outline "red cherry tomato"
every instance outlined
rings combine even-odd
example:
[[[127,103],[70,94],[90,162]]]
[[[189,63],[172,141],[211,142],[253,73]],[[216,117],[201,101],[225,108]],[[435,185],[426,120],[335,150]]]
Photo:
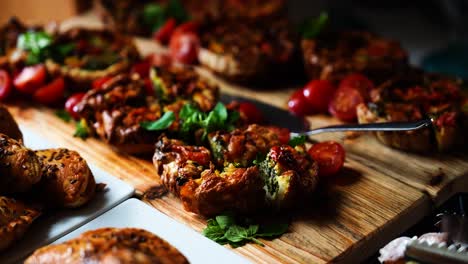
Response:
[[[152,96],[156,95],[155,94],[154,88],[152,82],[149,78],[145,78],[147,79],[144,79],[144,87],[147,95]]]
[[[288,144],[290,140],[290,130],[287,128],[280,127],[274,126],[269,126],[269,129],[273,131],[278,137],[278,141],[279,140],[281,144]]]
[[[149,73],[151,66],[150,62],[146,61],[142,61],[133,65],[131,69],[131,73],[137,73],[141,76],[139,77],[145,78],[149,76]]]
[[[105,83],[113,78],[112,76],[106,76],[95,80],[92,83],[92,89],[94,90],[98,90],[102,88]]]
[[[170,41],[170,47],[169,45],[171,55],[174,60],[180,63],[188,64],[192,64],[196,62],[198,57],[198,53],[200,45],[200,41],[198,37],[194,33],[188,32],[183,32],[185,33],[174,34]]]
[[[177,21],[173,18],[169,18],[153,35],[154,40],[163,44],[167,44],[176,27]]]
[[[9,73],[5,70],[1,70],[0,68],[0,101],[6,99],[10,94],[12,90],[12,82]]]
[[[65,110],[76,120],[78,120],[80,117],[76,110],[76,105],[81,102],[81,101],[85,95],[85,93],[81,93],[83,92],[79,93],[76,93],[69,97],[65,103]]]
[[[374,85],[373,82],[363,75],[361,74],[356,73],[354,74],[350,74],[345,77],[339,84],[339,88],[346,87],[357,89],[362,93],[365,98],[367,98],[370,91],[374,89]]]
[[[289,111],[298,116],[304,116],[311,113],[307,102],[302,89],[295,91],[290,98],[288,102]]]
[[[181,33],[185,33],[190,32],[196,34],[198,33],[199,25],[197,22],[193,21],[189,21],[184,23],[183,23],[178,26],[177,27],[174,31],[174,35],[177,34]]]
[[[239,111],[247,120],[248,124],[258,124],[262,122],[263,120],[263,115],[261,111],[257,108],[255,104],[248,102],[240,102],[239,105]]]
[[[23,68],[19,74],[15,77],[13,83],[17,90],[23,93],[28,94],[32,94],[43,85],[46,79],[46,70],[43,64],[38,65],[30,66]]]
[[[48,105],[53,104],[59,101],[63,98],[65,89],[65,82],[63,77],[58,77],[48,84],[45,85],[40,88],[35,92],[33,96],[34,100],[40,103]]]
[[[336,89],[330,81],[324,80],[313,80],[305,86],[303,90],[303,94],[305,98],[312,113],[326,113],[328,109],[329,104],[332,99]]]
[[[334,97],[330,103],[329,110],[330,114],[341,120],[346,122],[350,122],[355,121],[357,117],[356,108],[359,104],[363,103],[366,101],[364,97],[361,92],[357,89],[350,88],[345,86],[338,89],[335,93]]]
[[[309,155],[318,163],[319,169],[318,175],[321,177],[331,176],[334,175],[340,171],[344,164],[346,154],[344,148],[339,143],[332,141],[328,141],[315,144],[308,150]]]

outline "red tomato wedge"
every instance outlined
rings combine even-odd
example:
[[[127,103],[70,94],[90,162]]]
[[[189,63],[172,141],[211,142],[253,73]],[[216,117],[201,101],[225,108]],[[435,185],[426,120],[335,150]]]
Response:
[[[248,102],[243,102],[239,103],[239,111],[247,120],[248,124],[257,124],[261,123],[264,119],[262,112],[259,110],[255,104]]]
[[[275,126],[269,126],[268,128],[274,132],[278,137],[278,141],[279,140],[281,144],[288,144],[290,139],[290,131],[288,128],[284,128]]]
[[[182,32],[184,33],[174,34],[171,38],[169,47],[171,55],[174,60],[180,63],[187,64],[192,64],[196,62],[198,58],[198,53],[200,46],[200,41],[197,35],[193,33],[189,32]]]
[[[310,109],[311,113],[326,113],[328,109],[329,104],[332,99],[336,89],[330,81],[324,80],[311,80],[303,89],[303,94],[307,102]]]
[[[80,93],[76,93],[69,97],[65,103],[65,110],[76,120],[80,119],[79,118],[79,115],[76,110],[75,106],[79,103],[80,103],[83,98],[85,95],[86,94],[82,92]]]
[[[30,66],[23,68],[20,72],[14,79],[13,83],[17,90],[23,93],[28,94],[32,94],[43,85],[46,79],[46,70],[44,65],[40,64],[38,65]]]
[[[40,103],[48,105],[56,103],[62,99],[64,95],[65,87],[65,82],[63,77],[58,77],[48,84],[45,85],[40,88],[35,92],[33,96],[34,100]]]
[[[112,76],[106,76],[95,80],[92,83],[92,88],[93,90],[97,90],[101,89],[106,82],[113,78]]]
[[[12,90],[12,82],[9,73],[5,70],[0,69],[0,101],[4,100],[11,94]]]
[[[173,18],[171,18],[167,20],[166,21],[158,30],[154,32],[153,36],[154,40],[155,40],[163,44],[167,44],[169,41],[176,27],[177,21]]]
[[[346,87],[340,87],[336,92],[329,106],[329,113],[334,116],[343,121],[347,122],[351,122],[355,121],[357,117],[356,108],[359,104],[363,103],[366,101],[364,97],[361,92],[357,89],[350,88]]]
[[[289,111],[298,116],[304,116],[311,113],[307,102],[302,89],[294,92],[291,96],[288,102],[288,105]]]
[[[344,148],[339,143],[332,141],[328,141],[315,144],[308,150],[309,155],[318,163],[319,169],[319,177],[324,177],[331,176],[337,174],[341,170],[344,165],[345,157],[346,156]]]

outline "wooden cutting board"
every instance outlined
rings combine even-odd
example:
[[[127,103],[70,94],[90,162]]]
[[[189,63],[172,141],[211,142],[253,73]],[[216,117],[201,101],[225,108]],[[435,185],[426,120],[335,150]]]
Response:
[[[266,246],[250,245],[233,250],[255,262],[268,263],[284,262],[313,263],[335,262],[354,263],[364,260],[391,239],[417,222],[430,212],[432,207],[441,203],[458,191],[467,191],[468,158],[466,153],[426,157],[405,153],[382,146],[370,135],[363,135],[354,139],[348,139],[342,134],[330,134],[314,137],[319,140],[332,139],[342,142],[347,150],[345,169],[322,194],[309,201],[303,201],[304,211],[291,213],[292,224],[289,232],[278,239],[264,242]],[[96,139],[81,140],[73,137],[74,127],[57,118],[52,111],[45,108],[31,108],[19,106],[9,106],[11,110],[23,129],[29,129],[49,140],[53,140],[61,145],[78,151],[89,161],[121,179],[133,185],[137,190],[137,195],[160,211],[198,231],[202,230],[206,224],[206,220],[183,210],[180,201],[165,191],[150,161],[114,152],[109,146]],[[271,89],[265,88],[253,90],[228,83],[214,76],[207,71],[200,68],[199,73],[220,86],[223,92],[254,98],[283,108],[292,89]],[[83,17],[72,19],[69,23],[98,26],[98,21],[92,13]],[[318,116],[310,118],[313,128],[338,122],[330,117]],[[144,54],[162,49],[150,41],[139,40],[137,44]]]

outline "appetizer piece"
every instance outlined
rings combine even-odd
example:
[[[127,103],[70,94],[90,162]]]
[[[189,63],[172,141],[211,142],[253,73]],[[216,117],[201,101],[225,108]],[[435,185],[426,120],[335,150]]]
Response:
[[[85,232],[77,238],[60,244],[47,246],[37,250],[24,262],[27,264],[63,263],[77,264],[82,263],[104,263],[139,264],[160,263],[164,264],[169,263],[188,263],[187,259],[176,249],[164,240],[149,232],[141,229],[131,228],[102,228],[96,230]]]
[[[34,185],[40,181],[42,164],[36,154],[31,150],[25,147],[19,142],[5,135],[0,133],[0,195],[9,194],[29,191]]]
[[[306,71],[310,79],[324,79],[329,80],[336,84],[346,75],[350,73],[361,73],[367,76],[376,83],[380,83],[385,81],[399,71],[406,69],[408,58],[407,54],[397,42],[385,39],[368,32],[345,31],[343,32],[324,32],[312,39],[303,39],[301,44],[304,62]]]
[[[385,144],[393,147],[409,151],[424,152],[436,150],[445,151],[464,144],[464,136],[467,130],[466,122],[468,114],[466,108],[466,99],[463,95],[460,88],[461,82],[438,75],[421,73],[413,70],[409,75],[392,79],[378,87],[371,92],[371,102],[367,104],[360,104],[357,108],[358,119],[360,123],[399,121],[415,121],[430,117],[434,119],[434,127],[405,132],[382,132],[376,133],[378,139]]]
[[[1,133],[19,142],[23,142],[23,136],[16,122],[6,107],[2,105],[0,105],[0,133]]]
[[[6,249],[16,241],[20,239],[24,234],[32,223],[41,213],[37,209],[28,206],[17,200],[1,196],[0,195],[0,252]]]
[[[237,21],[226,20],[214,21],[208,21],[201,26],[200,31],[201,47],[198,58],[201,64],[216,73],[222,76],[235,81],[257,81],[267,77],[268,74],[278,72],[284,72],[294,59],[295,47],[295,38],[289,28],[289,22],[285,19],[281,19],[270,22],[259,21],[240,23]]]
[[[40,193],[46,200],[47,204],[52,207],[67,208],[74,208],[79,207],[91,200],[95,193],[96,188],[95,179],[86,162],[77,152],[66,149],[47,149],[45,150],[39,150],[35,152],[42,164],[42,179],[38,184],[37,189]]]
[[[128,38],[106,30],[97,30],[81,28],[75,28],[65,32],[54,36],[52,46],[59,46],[61,51],[50,54],[45,63],[48,71],[53,75],[57,74],[63,76],[78,85],[88,84],[92,81],[102,77],[115,75],[128,69],[132,63],[139,59],[139,54],[131,38]]]

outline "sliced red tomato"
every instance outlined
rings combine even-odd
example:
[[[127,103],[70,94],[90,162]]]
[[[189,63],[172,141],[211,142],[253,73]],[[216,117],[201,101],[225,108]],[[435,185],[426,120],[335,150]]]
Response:
[[[290,98],[288,102],[288,105],[289,111],[298,116],[304,116],[310,114],[310,109],[307,102],[302,89],[295,91]]]
[[[43,85],[46,79],[46,70],[44,65],[40,64],[38,65],[30,66],[23,68],[20,72],[14,79],[13,83],[17,90],[23,93],[28,94],[32,94]]]
[[[183,32],[185,33],[174,34],[170,41],[170,47],[169,45],[171,55],[174,60],[180,63],[187,64],[192,64],[196,62],[198,58],[198,53],[200,45],[200,41],[197,35],[193,33],[189,32]]]
[[[9,73],[5,70],[0,69],[0,101],[4,100],[11,94],[12,90],[12,82]]]
[[[346,154],[344,148],[338,143],[334,141],[328,141],[315,144],[308,150],[309,155],[318,163],[319,169],[318,173],[320,177],[324,177],[331,176],[337,174],[341,170],[344,165],[345,158]]]
[[[269,129],[273,131],[278,137],[278,141],[279,140],[281,144],[288,144],[290,140],[290,130],[287,128],[280,127],[274,126],[269,126]]]
[[[177,27],[174,31],[174,35],[177,34],[181,33],[185,33],[190,32],[196,34],[198,33],[199,25],[197,22],[193,21],[189,21],[184,23],[183,23],[178,26]]]
[[[329,107],[329,111],[332,115],[341,120],[347,122],[351,122],[355,121],[357,117],[356,108],[359,104],[364,103],[366,100],[362,94],[359,90],[347,87],[340,87],[335,93],[334,97],[330,103]]]
[[[247,120],[248,124],[257,124],[262,123],[263,119],[264,121],[263,113],[259,110],[255,104],[248,102],[240,102],[239,105],[239,111]]]
[[[329,104],[332,99],[336,89],[329,80],[311,80],[303,89],[303,94],[305,98],[312,113],[326,113],[328,109]]]
[[[145,60],[134,64],[131,69],[131,73],[136,73],[140,75],[140,77],[145,78],[149,76],[149,73],[151,66],[150,62],[149,62]]]
[[[375,86],[374,86],[373,82],[363,75],[358,73],[353,73],[355,74],[350,74],[345,77],[339,84],[339,88],[346,87],[357,89],[362,93],[366,99],[370,91],[374,89]]]
[[[62,99],[64,95],[65,87],[65,82],[63,77],[58,77],[48,84],[45,85],[40,88],[35,92],[33,96],[34,100],[40,103],[48,105],[56,103]]]
[[[176,27],[177,21],[173,18],[169,18],[158,30],[154,32],[153,36],[154,40],[155,40],[163,44],[167,44],[169,41]]]
[[[101,89],[105,83],[113,78],[112,76],[107,76],[94,80],[92,83],[92,89],[97,90]]]
[[[76,93],[69,97],[65,103],[65,110],[76,120],[78,120],[80,117],[76,110],[76,105],[81,102],[81,101],[85,95],[85,93],[81,92],[80,93]]]

